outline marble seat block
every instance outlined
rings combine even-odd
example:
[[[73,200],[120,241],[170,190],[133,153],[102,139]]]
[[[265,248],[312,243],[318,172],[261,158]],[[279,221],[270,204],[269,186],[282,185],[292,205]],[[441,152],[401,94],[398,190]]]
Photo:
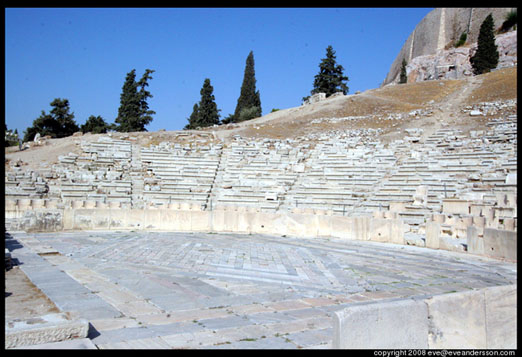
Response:
[[[42,208],[46,207],[45,206],[45,200],[41,199],[34,199],[31,201],[31,205],[33,209]]]
[[[109,208],[113,209],[117,209],[121,207],[121,202],[115,201],[109,201],[108,204],[109,204]]]
[[[96,208],[96,201],[90,201],[88,200],[84,202],[84,208],[88,209],[92,209]]]
[[[18,200],[14,199],[6,199],[5,202],[5,209],[8,210],[15,210],[17,208]]]
[[[21,209],[30,209],[31,207],[32,200],[30,199],[19,199],[18,202],[18,208]]]

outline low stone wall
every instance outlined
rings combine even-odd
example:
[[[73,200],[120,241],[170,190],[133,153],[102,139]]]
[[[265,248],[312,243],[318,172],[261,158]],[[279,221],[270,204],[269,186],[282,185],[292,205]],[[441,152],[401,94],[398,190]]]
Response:
[[[426,299],[409,298],[391,301],[357,304],[334,313],[334,337],[332,347],[346,349],[517,349],[517,285],[508,285],[434,296]]]
[[[381,219],[368,216],[358,217],[351,217],[309,214],[260,212],[255,210],[247,210],[243,207],[226,208],[211,211],[189,210],[154,209],[69,208],[49,210],[38,209],[24,210],[5,210],[6,228],[10,230],[23,230],[28,232],[74,230],[96,230],[127,229],[138,230],[142,229],[205,232],[227,232],[251,234],[271,234],[285,236],[316,237],[332,237],[353,240],[366,240],[404,244],[403,234],[404,230],[402,221],[398,219]]]
[[[87,201],[74,201],[67,204],[58,204],[50,200],[30,200],[18,202],[5,201],[5,227],[9,230],[21,230],[29,232],[44,232],[68,230],[106,230],[119,229],[140,230],[144,229],[157,230],[208,232],[226,232],[250,234],[266,234],[286,236],[315,237],[329,237],[353,240],[366,240],[378,242],[398,244],[407,244],[404,233],[408,231],[408,226],[397,216],[383,214],[370,216],[351,217],[331,215],[328,211],[309,209],[286,212],[263,212],[258,209],[239,206],[220,206],[210,211],[202,211],[200,205],[192,204],[169,204],[162,208],[131,209],[118,204],[100,205]],[[480,226],[471,216],[454,226],[446,219],[442,225],[438,214],[426,223],[425,246],[428,248],[458,251],[511,261],[517,261],[517,246],[516,231],[511,231]],[[455,237],[445,235],[450,228],[458,233]]]

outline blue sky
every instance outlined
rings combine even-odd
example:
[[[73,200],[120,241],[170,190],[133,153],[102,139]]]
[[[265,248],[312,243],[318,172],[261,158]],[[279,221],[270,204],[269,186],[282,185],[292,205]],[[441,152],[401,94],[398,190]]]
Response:
[[[260,92],[263,115],[275,108],[282,109],[299,106],[303,97],[309,95],[322,58],[326,56],[326,49],[330,44],[336,52],[337,60],[348,77],[349,94],[379,87],[402,46],[415,27],[432,8],[130,8],[6,8],[5,13],[5,118],[8,129],[18,129],[20,136],[44,110],[47,114],[51,109],[50,103],[56,98],[67,98],[78,125],[83,124],[90,115],[99,115],[112,124],[117,115],[122,87],[127,73],[134,69],[138,80],[147,68],[155,70],[147,88],[154,97],[148,100],[150,109],[155,110],[154,120],[145,128],[149,131],[182,129],[191,113],[194,104],[200,100],[200,92],[205,78],[209,78],[214,89],[215,100],[222,119],[234,112],[241,86],[247,57],[250,51],[254,52],[256,85]]]

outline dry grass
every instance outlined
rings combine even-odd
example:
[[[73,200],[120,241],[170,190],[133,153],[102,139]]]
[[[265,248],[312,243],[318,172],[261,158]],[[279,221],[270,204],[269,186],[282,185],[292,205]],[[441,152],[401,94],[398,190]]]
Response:
[[[409,104],[415,106],[425,106],[431,101],[436,103],[442,101],[463,87],[465,81],[459,80],[444,80],[440,81],[429,81],[405,84],[403,85],[391,85],[369,91],[374,96],[391,100],[395,102],[401,102],[405,104]]]
[[[467,99],[465,103],[469,105],[482,102],[491,102],[501,100],[513,99],[517,98],[517,70],[516,66],[511,68],[506,68],[502,69],[482,75],[482,83],[479,88],[475,89]]]
[[[312,110],[299,110],[293,113],[291,117],[258,125],[250,125],[241,131],[242,136],[255,138],[264,137],[280,139],[301,137],[308,134],[334,130],[344,130],[368,128],[388,130],[397,125],[397,121],[386,120],[388,115],[394,113],[407,113],[416,109],[423,109],[437,104],[454,94],[463,87],[465,81],[455,80],[413,83],[402,85],[394,85],[367,91],[361,94],[344,97],[331,102],[325,101],[313,105],[317,106]],[[333,123],[326,121],[316,124],[311,123],[314,119],[323,118],[340,118],[342,117],[363,117],[359,119]]]

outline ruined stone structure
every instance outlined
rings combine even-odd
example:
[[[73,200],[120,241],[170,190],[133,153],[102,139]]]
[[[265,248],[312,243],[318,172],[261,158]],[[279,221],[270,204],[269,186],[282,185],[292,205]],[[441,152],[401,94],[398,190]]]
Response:
[[[424,19],[418,24],[405,42],[391,66],[389,71],[383,82],[383,86],[397,81],[400,73],[401,64],[404,58],[409,64],[416,58],[421,56],[434,55],[439,54],[450,47],[457,40],[463,32],[467,33],[467,43],[473,43],[477,42],[480,27],[484,19],[491,13],[496,27],[500,27],[504,20],[506,14],[510,12],[513,8],[437,8],[426,15]],[[432,61],[431,65],[438,65]]]
[[[80,152],[60,157],[58,165],[39,171],[24,171],[24,167],[14,167],[6,173],[6,223],[8,228],[18,230],[59,230],[83,227],[88,229],[113,228],[185,229],[181,226],[171,226],[143,212],[154,210],[174,212],[198,212],[204,224],[200,227],[193,223],[194,230],[217,230],[283,234],[336,236],[341,238],[382,241],[460,251],[516,260],[516,250],[496,247],[493,241],[499,235],[489,229],[511,232],[517,231],[517,148],[516,143],[517,123],[516,114],[488,122],[487,130],[473,131],[468,135],[451,128],[442,128],[430,135],[423,135],[423,129],[410,128],[403,140],[396,140],[385,147],[377,138],[378,130],[358,130],[315,138],[313,146],[305,137],[301,140],[247,140],[237,137],[230,143],[214,142],[193,146],[166,142],[146,148],[130,141],[101,136],[96,143],[82,143]],[[258,217],[252,221],[260,223],[243,225],[233,220],[241,218],[241,214],[268,214],[263,219],[291,223],[295,228],[278,228]],[[333,220],[338,219],[354,222],[361,217],[368,217],[359,232],[332,229]],[[461,109],[470,115],[499,107],[516,106],[516,100]],[[122,210],[136,213],[111,219],[106,215],[95,225],[96,210]],[[295,216],[322,215],[327,228],[312,220],[301,220]],[[230,224],[215,220],[217,211],[222,215],[235,215]],[[370,224],[371,219],[391,220],[382,227]],[[517,244],[510,232],[506,234],[505,244]],[[81,211],[81,215],[69,215]]]
[[[254,348],[501,349],[517,347],[517,130],[516,99],[464,104],[462,92],[444,111],[436,105],[405,112],[337,117],[311,117],[311,124],[333,124],[371,118],[384,125],[320,131],[292,139],[246,138],[236,135],[225,141],[206,131],[182,131],[170,140],[142,146],[133,134],[98,134],[96,142],[75,136],[75,150],[59,157],[56,165],[27,168],[22,161],[6,162],[5,191],[6,265],[13,257],[30,280],[57,305],[61,313],[27,321],[6,321],[6,348],[53,348],[54,341],[69,342],[72,348],[142,349],[203,348]],[[465,28],[474,42],[482,18],[492,12],[497,26],[509,9],[437,9],[426,16],[409,38],[390,71],[387,81],[394,82],[404,55],[408,55],[410,81],[448,78],[448,69],[433,76],[430,68],[422,69],[421,60],[433,61]],[[443,120],[433,126],[421,120],[436,114],[472,118],[477,127],[453,126]],[[501,38],[504,63],[516,63],[516,31]],[[324,104],[329,100],[321,93],[312,96],[302,109]],[[396,126],[396,137],[381,139],[385,125]],[[453,49],[450,58],[470,56],[469,49]],[[46,136],[28,144],[34,151],[48,142]]]

